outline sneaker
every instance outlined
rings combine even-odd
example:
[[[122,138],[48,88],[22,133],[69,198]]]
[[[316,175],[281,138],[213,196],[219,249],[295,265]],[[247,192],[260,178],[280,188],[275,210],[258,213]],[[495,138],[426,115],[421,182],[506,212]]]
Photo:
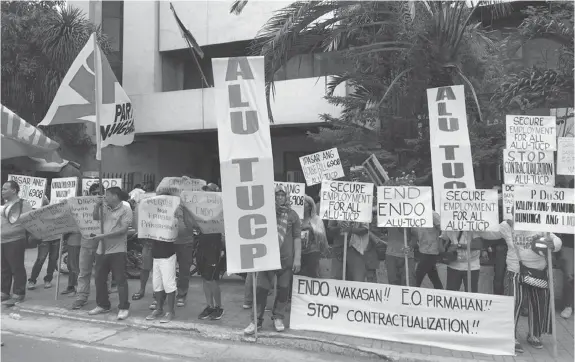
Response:
[[[61,295],[75,294],[76,292],[75,287],[68,287],[68,288],[61,292]]]
[[[156,302],[155,299],[149,307],[150,310],[156,310],[157,308],[157,301]]]
[[[99,306],[97,306],[97,307],[93,309],[88,312],[89,315],[97,315],[106,313],[110,312],[110,309],[108,308],[103,308]]]
[[[209,318],[211,314],[215,311],[215,309],[210,307],[211,306],[207,306],[198,317],[201,320],[205,320]]]
[[[1,293],[1,302],[7,301],[7,300],[11,299],[10,295],[3,293]]]
[[[36,288],[36,284],[35,282],[29,281],[27,285],[27,289],[30,290],[34,290]]]
[[[186,304],[186,298],[184,297],[178,297],[176,300],[176,306],[179,307],[184,307]]]
[[[224,309],[220,307],[216,307],[209,317],[212,320],[220,320],[224,314]]]
[[[252,321],[243,331],[245,335],[254,335],[256,330],[256,327],[254,323]],[[261,330],[262,326],[258,324],[257,329],[259,331]]]
[[[51,288],[52,287],[52,283],[48,281],[47,280],[44,284],[44,288],[47,289]]]
[[[174,313],[168,312],[166,313],[165,313],[163,317],[160,319],[160,323],[164,324],[167,323],[168,323],[173,320],[175,316]]]
[[[543,347],[543,345],[539,339],[535,337],[531,336],[529,336],[527,340],[527,341],[533,348],[538,349],[542,349]]]
[[[518,353],[524,353],[524,350],[522,346],[517,339],[516,341],[515,339],[515,352]]]
[[[9,299],[2,301],[2,305],[4,305],[6,307],[13,307],[15,306],[17,302],[13,298],[9,298]]]
[[[12,297],[12,301],[13,299],[16,305],[22,303],[24,301],[25,297],[26,296],[21,295],[17,295],[15,293]]]
[[[128,318],[129,316],[129,310],[124,309],[120,309],[117,316],[117,320],[124,320]]]
[[[151,321],[149,320],[154,320],[158,318],[163,316],[164,314],[164,312],[156,309],[157,310],[151,311],[153,312],[144,319]]]
[[[87,303],[87,301],[83,300],[77,300],[75,301],[74,301],[71,307],[72,310],[78,310],[85,306]]]
[[[561,312],[560,316],[565,319],[567,319],[571,317],[573,313],[573,308],[571,307],[567,307]]]
[[[253,304],[250,304],[246,303],[242,305],[242,308],[245,309],[251,309],[253,306]]]
[[[277,332],[283,332],[285,329],[285,327],[282,319],[274,319],[274,327]]]
[[[266,306],[265,308],[265,312],[271,312],[272,310],[273,309],[269,306]]]

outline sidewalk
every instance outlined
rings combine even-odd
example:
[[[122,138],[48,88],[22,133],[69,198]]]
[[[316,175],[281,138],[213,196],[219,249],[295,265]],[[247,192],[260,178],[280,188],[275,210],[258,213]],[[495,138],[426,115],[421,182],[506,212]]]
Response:
[[[52,289],[44,290],[41,283],[36,290],[27,292],[26,301],[19,307],[22,312],[42,314],[58,317],[95,323],[126,324],[135,328],[152,329],[160,329],[169,331],[193,333],[203,337],[240,341],[253,341],[253,338],[244,337],[242,331],[247,325],[252,317],[252,310],[242,310],[244,290],[241,278],[234,276],[225,276],[222,282],[222,295],[225,314],[221,321],[200,321],[197,317],[205,306],[204,298],[200,279],[194,276],[191,280],[187,306],[176,310],[176,320],[167,325],[162,325],[157,322],[148,322],[144,319],[150,312],[148,308],[152,300],[151,293],[151,279],[148,285],[145,297],[139,301],[132,301],[130,318],[126,321],[118,322],[116,318],[117,294],[111,294],[111,301],[114,308],[110,314],[97,316],[88,316],[87,311],[95,306],[95,293],[93,285],[89,303],[83,310],[77,311],[68,310],[74,297],[59,296],[59,301],[54,301],[55,285]],[[525,341],[528,328],[526,318],[521,317],[519,331],[521,340],[526,352],[517,356],[493,356],[467,352],[453,351],[439,348],[330,334],[315,332],[287,330],[283,333],[276,333],[269,318],[264,321],[264,328],[259,335],[258,343],[312,351],[326,351],[350,356],[379,357],[387,360],[416,361],[435,361],[439,359],[450,361],[475,360],[498,361],[518,361],[540,362],[553,361],[551,350],[550,336],[543,336],[544,350],[534,350]],[[558,361],[574,361],[574,332],[573,317],[567,320],[561,319],[557,312]],[[31,270],[31,265],[36,254],[36,250],[27,250],[27,271]],[[139,281],[133,280],[129,281],[130,296],[139,288]],[[67,284],[67,275],[61,275],[61,291]],[[272,304],[271,296],[268,305]],[[41,272],[40,279],[45,275]]]

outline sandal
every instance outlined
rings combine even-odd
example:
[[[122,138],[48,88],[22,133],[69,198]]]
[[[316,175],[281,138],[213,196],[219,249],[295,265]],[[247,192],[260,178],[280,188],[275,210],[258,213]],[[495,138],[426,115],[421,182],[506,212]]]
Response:
[[[176,306],[179,307],[184,307],[186,303],[186,299],[184,298],[177,298],[176,302]]]
[[[144,293],[136,292],[138,293],[134,293],[132,297],[132,301],[133,299],[134,301],[142,299],[144,297]]]

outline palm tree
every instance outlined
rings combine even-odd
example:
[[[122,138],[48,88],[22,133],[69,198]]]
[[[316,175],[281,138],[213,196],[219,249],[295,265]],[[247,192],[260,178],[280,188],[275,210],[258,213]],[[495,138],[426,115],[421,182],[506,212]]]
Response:
[[[64,1],[3,1],[1,5],[2,17],[2,63],[1,67],[2,83],[1,88],[2,104],[8,107],[28,122],[35,125],[44,117],[61,82],[78,53],[84,46],[93,32],[97,32],[97,37],[104,52],[108,53],[110,48],[106,36],[102,34],[101,29],[90,22],[79,9],[67,7]],[[45,129],[47,133],[55,132],[57,137],[70,145],[83,144],[90,141],[83,133],[84,125],[76,125],[56,126]]]

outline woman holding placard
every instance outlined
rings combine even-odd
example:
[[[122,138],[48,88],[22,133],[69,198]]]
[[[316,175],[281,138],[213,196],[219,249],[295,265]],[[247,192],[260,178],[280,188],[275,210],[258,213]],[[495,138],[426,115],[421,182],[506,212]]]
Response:
[[[316,207],[313,199],[309,196],[305,194],[304,203],[304,218],[302,222],[301,233],[302,246],[301,257],[301,268],[300,275],[306,276],[312,278],[319,278],[319,264],[322,253],[325,253],[328,249],[325,227],[323,222],[316,212]]]

